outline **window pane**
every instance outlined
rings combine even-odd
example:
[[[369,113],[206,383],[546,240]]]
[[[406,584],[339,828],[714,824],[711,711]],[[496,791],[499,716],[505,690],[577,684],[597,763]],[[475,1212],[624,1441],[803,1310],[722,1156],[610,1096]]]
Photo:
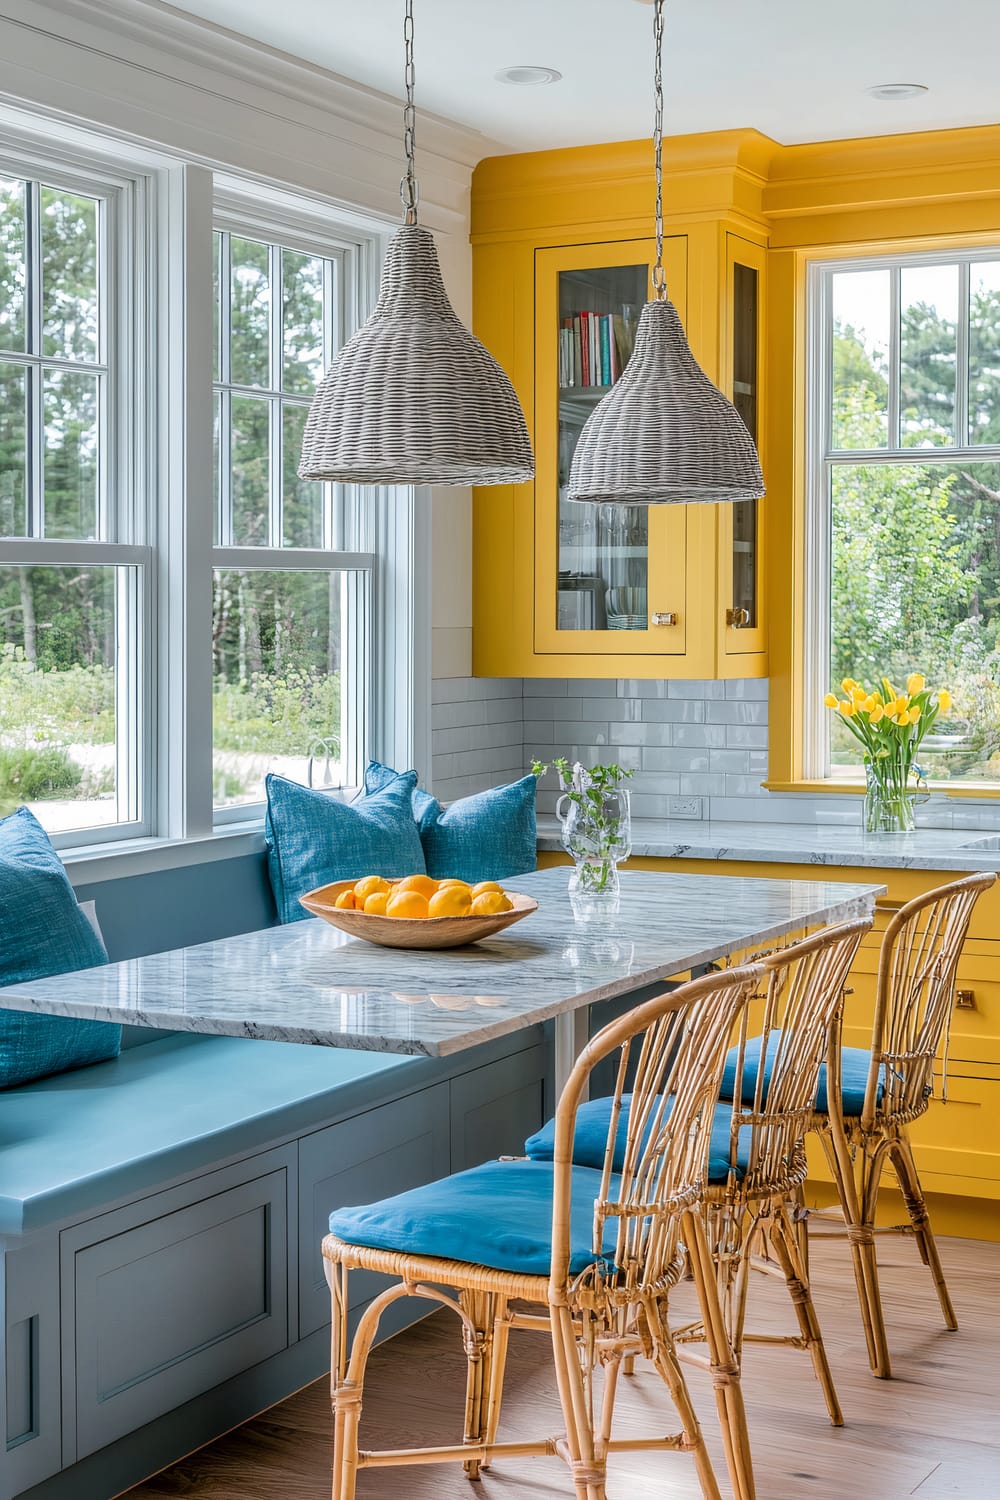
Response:
[[[946,445],[955,442],[955,381],[957,365],[958,266],[930,266],[902,268],[900,275],[900,387],[901,445],[906,446]]]
[[[0,363],[0,536],[23,536],[26,531],[25,495],[26,421],[25,387],[26,373],[22,367]]]
[[[0,348],[23,352],[25,347],[26,232],[25,182],[0,179]]]
[[[231,268],[231,380],[237,384],[270,387],[270,328],[271,294],[269,272],[269,252],[266,244],[233,236],[230,240]]]
[[[832,351],[832,387],[833,393],[832,444],[833,448],[876,448],[888,445],[888,381],[890,330],[890,272],[883,270],[867,272],[845,272],[832,275],[833,330]]]
[[[118,822],[116,791],[115,711],[116,569],[108,567],[0,567],[0,817],[25,802],[50,832],[95,827]]]
[[[60,189],[44,187],[40,188],[41,208],[42,292],[43,353],[47,356],[69,359],[96,360],[98,355],[98,204],[96,199],[78,196]]]
[[[283,439],[283,545],[291,547],[310,547],[319,548],[323,546],[324,485],[320,482],[300,480],[297,473],[308,410],[306,406],[282,405]]]
[[[969,398],[970,440],[975,443],[1000,443],[1000,262],[972,264],[970,281]]]
[[[323,260],[284,250],[282,258],[284,329],[284,358],[283,387],[287,392],[311,394],[323,374]]]
[[[232,461],[232,516],[233,544],[238,545],[267,545],[269,533],[268,528],[270,487],[269,400],[233,396],[231,401],[232,421],[231,441]]]
[[[98,376],[50,370],[45,372],[43,382],[45,535],[49,538],[92,539],[96,536],[98,508]]]
[[[221,463],[220,449],[222,414],[222,396],[216,391],[213,404],[213,456],[212,479],[213,539],[215,546],[221,543],[221,492],[220,485]]]
[[[216,806],[258,803],[264,799],[264,777],[270,770],[302,783],[341,785],[341,592],[345,575],[325,572],[271,572],[216,570],[214,577],[214,777]]]
[[[996,522],[1000,507],[1000,465],[834,465],[832,488],[833,553],[830,681],[836,687],[847,676],[871,686],[885,674],[898,688],[912,671],[924,672],[931,687],[948,687],[955,697],[954,713],[940,720],[922,746],[921,765],[929,777],[1000,781],[1000,534]],[[860,766],[860,747],[838,720],[832,730],[833,766]]]

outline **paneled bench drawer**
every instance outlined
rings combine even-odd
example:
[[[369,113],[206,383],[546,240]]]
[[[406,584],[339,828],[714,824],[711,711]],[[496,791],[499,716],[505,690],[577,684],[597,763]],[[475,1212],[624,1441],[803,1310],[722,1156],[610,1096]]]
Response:
[[[329,1232],[329,1217],[334,1208],[371,1202],[449,1174],[449,1084],[443,1083],[308,1135],[299,1142],[300,1206],[299,1281],[299,1338],[304,1338],[330,1321],[330,1304],[321,1251],[322,1238]],[[390,1283],[389,1279],[367,1272],[353,1272],[349,1284],[352,1307],[364,1304]]]
[[[288,1346],[287,1199],[294,1178],[295,1146],[269,1151],[227,1169],[206,1175],[63,1232],[60,1249],[63,1307],[64,1368],[75,1371],[75,1401],[64,1410],[64,1463],[80,1458]]]

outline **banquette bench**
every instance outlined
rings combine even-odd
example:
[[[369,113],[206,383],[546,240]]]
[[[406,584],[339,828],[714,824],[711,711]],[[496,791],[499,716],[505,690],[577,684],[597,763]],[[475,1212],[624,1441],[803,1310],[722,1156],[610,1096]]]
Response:
[[[215,1037],[164,1036],[103,1063],[0,1092],[0,1261],[5,1357],[0,1364],[0,1500],[105,1500],[320,1375],[328,1366],[328,1299],[319,1246],[333,1207],[389,1194],[520,1148],[526,1133],[546,1117],[550,1047],[541,1028],[442,1061]],[[356,1279],[355,1317],[379,1284],[375,1276]],[[396,1328],[423,1313],[417,1303],[402,1303]]]

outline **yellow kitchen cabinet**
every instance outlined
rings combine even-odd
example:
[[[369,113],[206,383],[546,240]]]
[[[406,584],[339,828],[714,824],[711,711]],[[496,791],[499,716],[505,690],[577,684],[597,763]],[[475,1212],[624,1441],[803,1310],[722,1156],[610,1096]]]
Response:
[[[474,326],[512,378],[532,430],[537,474],[531,485],[477,490],[474,501],[473,668],[476,675],[666,678],[765,675],[766,641],[760,541],[761,506],[596,506],[568,501],[565,492],[573,450],[587,416],[622,371],[651,282],[652,160],[647,142],[491,159],[479,165],[473,180]],[[750,211],[755,177],[746,155],[760,138],[752,132],[731,132],[671,151],[664,261],[668,288],[702,367],[734,400],[749,426],[761,430],[766,243],[760,215]]]

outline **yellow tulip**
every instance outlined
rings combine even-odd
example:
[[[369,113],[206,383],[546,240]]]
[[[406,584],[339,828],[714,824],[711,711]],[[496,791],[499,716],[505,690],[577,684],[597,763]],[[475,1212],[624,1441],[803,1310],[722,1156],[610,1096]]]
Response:
[[[846,678],[842,680],[841,686],[842,690],[846,696],[850,696],[853,688],[857,685],[854,679]]]
[[[829,708],[833,709],[837,707],[839,701],[834,693],[827,693],[824,698],[824,705]]]
[[[938,707],[941,712],[945,714],[949,713],[952,707],[953,702],[951,693],[947,690],[940,690],[938,693]]]
[[[888,701],[894,701],[898,696],[895,689],[892,686],[888,678],[883,678],[882,682]]]
[[[873,725],[877,725],[885,716],[885,710],[881,702],[876,701],[869,714],[870,722]]]
[[[880,701],[875,694],[871,694],[866,697],[861,705],[866,713],[871,715],[878,703],[880,706]]]
[[[918,722],[921,716],[921,710],[919,705],[915,705],[909,709],[908,717],[909,723],[914,724]]]
[[[845,700],[838,703],[839,711],[843,717],[854,717],[857,711],[856,706],[852,700]]]
[[[894,722],[901,727],[906,726],[910,723],[908,711],[896,715]]]
[[[906,687],[907,693],[911,695],[919,693],[924,689],[926,682],[925,677],[919,673],[915,673],[908,676]]]

